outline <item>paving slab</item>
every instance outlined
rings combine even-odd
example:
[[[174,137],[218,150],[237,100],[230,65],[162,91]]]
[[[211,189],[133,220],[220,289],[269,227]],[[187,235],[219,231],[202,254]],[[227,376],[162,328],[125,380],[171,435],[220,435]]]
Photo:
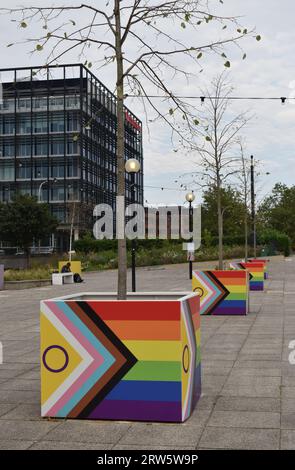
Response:
[[[0,449],[94,449],[99,450],[118,449],[157,449],[161,450],[180,449],[277,449],[295,449],[295,366],[289,363],[289,342],[295,339],[295,262],[286,263],[281,256],[270,261],[270,279],[266,283],[266,292],[250,292],[250,314],[245,317],[201,317],[203,391],[198,406],[189,420],[183,424],[164,424],[59,420],[45,420],[40,418],[39,315],[39,300],[84,291],[116,291],[116,271],[85,273],[85,284],[79,285],[51,286],[20,291],[7,291],[1,301],[1,323],[0,340],[3,344],[4,362],[0,367]],[[154,291],[159,289],[169,291],[190,291],[190,281],[187,274],[187,264],[137,269],[137,286],[139,291]],[[213,268],[215,263],[196,263],[197,268]],[[131,287],[131,277],[129,271],[128,283]]]

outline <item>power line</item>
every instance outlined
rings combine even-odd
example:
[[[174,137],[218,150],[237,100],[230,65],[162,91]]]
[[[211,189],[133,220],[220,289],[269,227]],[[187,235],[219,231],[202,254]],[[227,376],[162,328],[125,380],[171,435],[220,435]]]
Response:
[[[295,97],[287,97],[283,96],[279,97],[265,97],[261,96],[255,97],[246,97],[240,96],[242,97],[234,96],[225,97],[219,96],[191,96],[169,95],[132,95],[126,94],[124,98],[135,98],[158,99],[165,99],[169,98],[182,99],[199,99],[203,104],[206,99],[215,100],[250,100],[273,101],[281,101],[282,104],[284,104],[288,101],[294,101]]]
[[[183,191],[188,191],[188,189],[187,187],[183,188],[171,188],[167,187],[153,186],[146,185],[145,184],[144,189],[146,188],[153,189],[158,189],[163,191],[165,190],[178,191],[176,192]]]

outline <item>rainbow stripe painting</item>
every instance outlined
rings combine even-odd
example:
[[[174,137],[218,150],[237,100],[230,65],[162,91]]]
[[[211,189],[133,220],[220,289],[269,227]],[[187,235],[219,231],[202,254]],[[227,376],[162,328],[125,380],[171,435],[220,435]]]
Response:
[[[200,311],[201,315],[247,315],[248,311],[249,281],[249,276],[247,271],[221,271],[197,271],[193,272],[192,288],[194,292],[198,293],[200,297]]]
[[[250,259],[247,261],[253,263],[260,262],[264,263],[264,278],[265,280],[269,279],[268,264],[269,260],[265,259],[257,258],[252,258],[254,259]]]
[[[246,270],[249,272],[250,276],[250,291],[263,291],[264,289],[264,276],[265,264],[262,262],[249,262],[247,263],[243,262],[234,262],[230,263],[230,268],[236,270]]]
[[[65,418],[100,420],[126,420],[172,422],[182,422],[189,418],[201,394],[200,319],[200,301],[198,295],[192,294],[176,300],[98,300],[91,294],[83,301],[83,294],[75,300],[68,298],[41,301],[41,416]]]

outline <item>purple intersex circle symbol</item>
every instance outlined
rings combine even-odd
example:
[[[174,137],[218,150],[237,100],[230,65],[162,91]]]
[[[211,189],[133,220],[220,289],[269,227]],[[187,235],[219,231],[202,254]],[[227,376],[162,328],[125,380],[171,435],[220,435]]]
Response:
[[[53,346],[49,346],[44,352],[42,358],[43,363],[47,370],[48,370],[51,372],[58,373],[64,371],[68,365],[69,361],[69,357],[67,351],[62,347],[58,345],[51,345]],[[48,365],[46,362],[46,356],[49,351],[53,349],[57,349],[61,350],[64,354],[65,356],[65,361],[64,365],[60,368],[58,369],[54,369],[48,366]]]
[[[188,346],[189,345],[185,345],[184,349],[183,350],[182,361],[183,369],[185,373],[188,373],[189,369],[190,356],[190,352]]]

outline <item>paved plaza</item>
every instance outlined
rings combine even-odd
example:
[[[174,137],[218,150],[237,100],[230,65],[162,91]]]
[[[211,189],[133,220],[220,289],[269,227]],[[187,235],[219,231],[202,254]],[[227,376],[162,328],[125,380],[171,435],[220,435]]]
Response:
[[[40,419],[39,342],[39,300],[82,291],[114,291],[116,287],[116,271],[85,274],[86,284],[37,288],[18,291],[0,291],[0,340],[3,345],[4,364],[0,366],[0,449],[93,449],[97,450],[126,449],[295,449],[295,366],[288,362],[290,340],[295,340],[295,258],[285,260],[280,257],[270,262],[270,278],[266,283],[266,292],[251,293],[250,314],[246,317],[201,317],[202,345],[202,396],[192,417],[185,424],[154,424],[123,422],[82,421],[47,419]],[[137,271],[137,291],[190,291],[187,265],[177,265],[164,267],[142,268]],[[202,263],[202,268],[215,265]]]

